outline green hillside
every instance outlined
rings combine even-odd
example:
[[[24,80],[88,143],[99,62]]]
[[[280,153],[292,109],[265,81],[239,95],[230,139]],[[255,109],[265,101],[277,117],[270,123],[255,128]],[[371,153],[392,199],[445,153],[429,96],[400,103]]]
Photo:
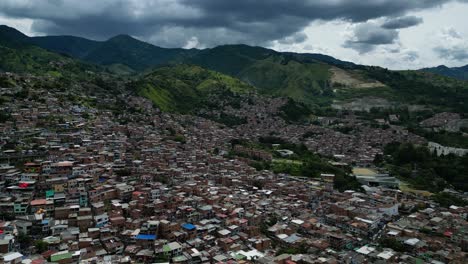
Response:
[[[0,45],[0,71],[7,71],[32,74],[47,75],[54,77],[59,77],[66,76],[71,77],[81,75],[87,75],[86,71],[95,71],[99,69],[99,67],[78,62],[70,58],[65,57],[55,53],[49,52],[43,49],[33,46],[21,46],[17,48],[7,47],[9,46]]]
[[[252,47],[245,45],[225,45],[210,49],[204,50],[192,57],[187,59],[191,63],[213,70],[236,77],[258,88],[259,92],[266,94],[280,96],[285,96],[309,104],[314,103],[318,96],[324,93],[329,87],[329,65],[310,59],[306,62],[301,62],[295,56],[297,55],[279,53],[275,51],[259,47]]]
[[[253,92],[256,89],[249,85],[229,76],[212,71],[204,69],[198,66],[180,65],[174,66],[167,66],[159,68],[146,75],[129,85],[137,93],[152,100],[154,104],[164,111],[169,111],[185,113],[189,113],[205,105],[209,95],[213,93],[223,93],[226,99],[236,94]]]
[[[159,79],[156,84],[150,81],[145,93],[164,109],[172,110],[184,108],[183,104],[175,105],[173,95],[180,92],[179,98],[197,98],[200,86],[211,85],[194,82],[179,82],[182,76],[193,76],[184,71],[181,77],[179,67],[168,67],[163,65],[187,64],[194,65],[237,78],[255,87],[259,93],[276,96],[286,96],[316,109],[327,108],[333,103],[348,102],[357,98],[374,97],[387,99],[392,103],[425,105],[445,111],[467,112],[468,82],[421,71],[392,71],[382,68],[357,65],[320,54],[303,54],[287,52],[279,52],[269,49],[244,45],[225,45],[203,50],[169,49],[158,47],[133,38],[127,35],[120,35],[103,42],[89,40],[72,36],[38,37],[31,38],[12,28],[1,26],[0,31],[0,42],[3,46],[1,69],[6,70],[50,73],[57,74],[57,69],[70,68],[71,73],[75,67],[82,67],[69,58],[55,54],[33,46],[33,44],[80,59],[84,61],[106,66],[109,73],[119,75],[132,75],[149,72],[155,67],[163,67],[144,77],[148,78],[153,74],[169,76],[167,80]],[[185,87],[193,85],[198,88],[190,90]],[[206,77],[197,75],[197,81]],[[175,90],[170,91],[169,86]]]
[[[379,81],[391,88],[390,92],[394,94],[396,100],[404,102],[440,107],[444,110],[449,110],[468,113],[468,106],[466,103],[468,100],[468,82],[463,81],[435,74],[416,71],[392,71],[376,67],[365,67],[365,74],[370,77]]]
[[[258,61],[263,60],[277,53],[275,51],[259,47],[253,47],[245,45],[223,45],[210,49],[206,49],[199,52],[188,58],[185,58],[185,61],[197,65],[199,65],[205,68],[214,70],[233,76],[237,76],[246,68],[252,65]]]
[[[288,60],[281,56],[271,57],[256,62],[239,73],[239,78],[259,88],[263,93],[290,97],[298,101],[306,102],[312,102],[318,96],[322,95],[325,89],[328,88],[328,81],[330,77],[329,66],[321,63],[309,63],[305,64],[292,60]]]

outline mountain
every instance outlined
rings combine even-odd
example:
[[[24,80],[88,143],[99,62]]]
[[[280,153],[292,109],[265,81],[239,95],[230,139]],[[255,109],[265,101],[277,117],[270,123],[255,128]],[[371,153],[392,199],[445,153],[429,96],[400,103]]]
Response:
[[[0,72],[12,72],[32,74],[45,75],[59,77],[66,76],[70,78],[80,75],[87,75],[92,72],[103,71],[102,67],[78,61],[72,58],[48,51],[39,47],[22,42],[8,41],[0,37]]]
[[[427,105],[446,111],[468,112],[466,104],[468,97],[468,86],[466,82],[423,71],[392,71],[378,67],[358,65],[321,54],[304,54],[288,52],[278,52],[267,48],[244,45],[225,45],[201,50],[193,49],[189,50],[180,48],[170,49],[155,46],[126,35],[118,35],[106,41],[96,41],[70,36],[40,37],[29,37],[12,28],[1,26],[0,31],[2,49],[9,48],[10,57],[5,57],[0,65],[3,70],[17,69],[23,71],[28,70],[37,71],[40,65],[48,64],[50,60],[65,60],[68,56],[90,63],[104,65],[107,71],[116,74],[132,74],[133,78],[142,77],[148,79],[147,73],[156,68],[157,83],[165,83],[157,76],[169,76],[177,85],[147,90],[145,94],[151,97],[162,96],[161,100],[153,100],[164,109],[171,110],[184,108],[177,105],[177,99],[182,98],[185,92],[191,96],[195,92],[178,86],[182,81],[187,86],[193,85],[197,87],[200,83],[188,82],[185,75],[179,75],[182,71],[177,67],[165,67],[180,64],[198,66],[206,70],[239,80],[253,87],[261,94],[291,98],[319,112],[331,106],[346,109],[345,104],[352,105],[361,104],[363,110],[375,107],[405,107]],[[374,98],[385,100],[382,105],[359,99]],[[158,67],[168,72],[174,71],[178,76],[162,75]],[[167,91],[173,95],[169,100],[162,100]],[[22,55],[12,55],[22,48]],[[66,56],[54,57],[59,55],[52,52],[57,52]],[[37,63],[33,60],[46,58]]]
[[[327,81],[330,77],[329,71],[330,66],[324,63],[317,61],[307,63],[303,63],[294,59],[292,55],[280,53],[269,49],[258,47],[252,47],[245,45],[224,45],[215,48],[203,50],[186,60],[187,62],[201,66],[205,68],[221,72],[238,78],[258,88],[261,93],[283,96],[287,96],[297,100],[311,103],[314,97],[322,93],[322,89],[327,88]]]
[[[73,57],[80,58],[85,58],[88,53],[95,48],[100,45],[100,42],[91,40],[84,38],[72,36],[42,36],[40,37],[32,37],[27,40],[30,43],[51,51],[58,53],[65,54]]]
[[[107,65],[118,64],[125,65],[135,70],[141,71],[153,67],[165,64],[176,59],[181,56],[188,56],[195,50],[173,49],[167,49],[155,46],[131,37],[127,35],[118,35],[106,41],[94,41],[83,38],[70,36],[56,36],[34,37],[27,39],[28,42],[49,50],[78,58],[85,61],[103,65]]]
[[[119,72],[143,71],[150,68],[175,63],[192,64],[235,77],[258,88],[260,92],[273,95],[290,97],[296,100],[311,104],[315,101],[317,96],[322,94],[330,88],[329,81],[332,74],[329,70],[333,65],[350,66],[355,64],[338,60],[326,55],[314,54],[281,53],[273,50],[261,47],[253,47],[246,45],[225,45],[209,49],[199,50],[175,49],[161,48],[125,35],[118,35],[106,41],[100,42],[72,36],[28,37],[12,28],[4,27],[4,32],[10,32],[8,36],[16,41],[36,45],[48,50],[71,56],[89,62],[102,65],[111,65],[113,70]]]
[[[125,65],[135,70],[142,71],[149,68],[166,64],[173,61],[177,61],[178,58],[190,56],[198,51],[194,49],[190,49],[174,48],[176,49],[158,47],[153,45],[136,39],[127,35],[119,35],[111,38],[105,41],[96,41],[74,36],[51,36],[29,37],[15,29],[7,26],[0,26],[0,37],[4,42],[36,45],[44,49],[76,58],[89,62],[102,65],[107,65],[118,64]]]
[[[468,65],[463,66],[459,67],[451,67],[451,68],[444,65],[441,65],[436,67],[430,68],[424,68],[420,70],[422,71],[429,72],[438,74],[459,79],[462,80],[468,80]]]
[[[13,28],[4,25],[0,25],[0,44],[8,46],[10,46],[13,44],[23,44],[29,37],[17,30]]]
[[[140,70],[169,63],[178,62],[190,62],[220,71],[232,75],[239,72],[251,62],[264,59],[270,56],[280,54],[304,62],[322,62],[334,65],[345,66],[353,66],[354,64],[350,62],[341,61],[330,56],[319,54],[303,54],[287,52],[282,53],[261,47],[253,47],[246,45],[225,45],[205,50],[174,48],[162,48],[136,39],[128,35],[119,35],[104,41],[96,41],[74,36],[51,36],[29,37],[13,28],[6,26],[0,26],[0,34],[3,38],[36,45],[51,51],[64,54],[90,62],[107,65],[116,63],[126,65],[136,70]],[[229,63],[224,63],[222,59],[226,59]]]
[[[87,53],[86,56],[79,58],[87,61],[103,65],[120,64],[126,65],[135,70],[141,71],[153,67],[165,64],[175,60],[180,57],[184,56],[188,56],[196,50],[174,49],[169,49],[158,47],[131,37],[127,35],[118,35],[106,41],[102,42]]]

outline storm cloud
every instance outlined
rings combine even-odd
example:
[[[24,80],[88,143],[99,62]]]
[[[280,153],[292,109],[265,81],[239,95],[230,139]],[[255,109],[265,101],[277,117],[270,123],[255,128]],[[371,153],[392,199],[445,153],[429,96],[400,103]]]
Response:
[[[297,43],[305,40],[300,32],[313,21],[345,20],[354,23],[365,22],[370,19],[389,18],[388,22],[382,27],[382,33],[376,32],[377,28],[372,28],[372,33],[365,35],[356,35],[357,40],[347,44],[360,46],[391,42],[395,37],[395,32],[388,29],[401,28],[420,22],[410,17],[404,17],[394,20],[390,19],[403,16],[408,12],[432,8],[454,0],[381,0],[377,1],[319,0],[294,1],[288,0],[163,0],[110,0],[88,1],[58,0],[1,0],[0,5],[0,14],[7,17],[33,19],[32,31],[52,35],[72,34],[102,40],[122,33],[131,35],[158,45],[173,47],[184,46],[196,39],[199,45],[208,47],[228,43],[242,43],[258,45],[267,45],[273,41],[280,41],[284,43]]]
[[[349,48],[355,49],[357,51],[362,54],[372,51],[376,46],[381,45],[386,45],[395,43],[399,36],[398,31],[393,29],[384,29],[379,25],[375,23],[363,23],[356,26],[353,31],[351,37],[345,42],[343,46]]]
[[[414,16],[404,16],[406,17],[401,17],[389,20],[382,25],[382,28],[389,29],[398,29],[411,27],[422,23],[424,19]]]

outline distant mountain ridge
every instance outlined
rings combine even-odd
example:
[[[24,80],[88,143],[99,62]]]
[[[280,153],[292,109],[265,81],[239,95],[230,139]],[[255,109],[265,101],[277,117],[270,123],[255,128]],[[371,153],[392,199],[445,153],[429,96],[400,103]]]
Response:
[[[440,66],[429,68],[424,68],[420,70],[422,71],[429,72],[438,74],[462,80],[468,80],[468,65],[463,66],[459,67],[448,67],[444,65],[440,65]]]
[[[203,87],[208,83],[219,87],[232,85],[238,87],[242,86],[236,79],[254,88],[256,92],[271,96],[288,97],[309,107],[315,111],[331,111],[332,104],[351,102],[361,98],[381,98],[406,107],[413,105],[428,105],[437,107],[444,111],[468,112],[468,82],[424,71],[394,71],[374,66],[365,66],[339,60],[329,56],[320,54],[304,54],[289,52],[278,52],[267,48],[244,45],[224,45],[203,50],[191,49],[170,49],[158,47],[125,35],[119,35],[104,41],[95,41],[72,36],[38,37],[28,37],[15,29],[5,26],[0,26],[0,70],[18,72],[59,76],[63,72],[68,75],[79,74],[87,69],[93,69],[112,74],[118,78],[124,76],[134,79],[147,79],[136,90],[150,98],[163,109],[173,110],[172,105],[177,105],[176,109],[198,104],[202,91],[192,88]],[[177,104],[183,94],[193,94],[186,99],[190,104]],[[166,82],[163,78],[169,78],[172,82]],[[185,68],[176,65],[190,66]],[[152,71],[158,74],[151,75]]]
[[[10,27],[4,26],[0,28],[0,36],[4,35],[12,41],[35,45],[44,49],[76,58],[88,62],[101,65],[110,66],[120,72],[146,71],[169,64],[191,64],[232,76],[258,88],[260,92],[280,96],[287,96],[299,101],[310,103],[323,93],[323,91],[329,89],[330,68],[335,66],[344,67],[355,67],[356,65],[350,62],[341,61],[330,56],[319,54],[304,54],[288,52],[278,52],[271,49],[250,46],[242,44],[234,45],[222,45],[217,47],[200,50],[196,49],[168,48],[162,48],[136,39],[128,35],[119,35],[104,41],[96,41],[73,36],[29,37]]]
[[[340,65],[355,65],[350,62],[341,61],[330,56],[319,54],[303,54],[287,52],[282,53],[269,49],[261,47],[253,47],[241,44],[237,45],[224,45],[208,49],[198,50],[199,49],[165,48],[159,47],[123,34],[115,36],[105,41],[97,41],[75,36],[50,36],[30,37],[13,28],[2,25],[0,28],[0,37],[20,42],[36,45],[45,49],[77,58],[89,62],[106,65],[117,63],[126,65],[136,70],[141,70],[174,62],[196,62],[201,60],[203,56],[213,56],[220,53],[245,56],[245,59],[257,59],[276,54],[281,54],[293,56],[298,59],[305,60],[311,60]],[[232,54],[232,50],[240,51],[244,54]],[[240,61],[244,58],[233,58]]]

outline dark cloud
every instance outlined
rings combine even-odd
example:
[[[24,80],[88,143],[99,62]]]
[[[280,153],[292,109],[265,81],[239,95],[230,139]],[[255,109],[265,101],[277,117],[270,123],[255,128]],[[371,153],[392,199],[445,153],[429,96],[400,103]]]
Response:
[[[376,18],[401,16],[411,11],[434,7],[454,0],[381,0],[377,1],[321,0],[306,0],[302,1],[280,0],[126,0],[75,1],[71,0],[0,0],[0,15],[16,18],[29,18],[34,20],[32,30],[46,34],[70,34],[99,39],[105,39],[117,34],[126,33],[157,44],[167,46],[182,46],[195,37],[201,45],[210,46],[226,43],[243,43],[259,45],[267,45],[275,40],[291,43],[295,41],[301,42],[305,39],[297,34],[313,21],[342,19],[353,22],[362,22]],[[374,34],[366,41],[356,42],[362,45],[375,41],[389,41],[392,37],[384,34],[395,34],[387,32],[382,35]]]
[[[290,36],[284,38],[277,41],[281,44],[284,44],[289,45],[297,43],[302,43],[306,41],[307,39],[307,35],[304,33],[300,32]]]
[[[385,29],[375,23],[363,23],[358,25],[357,25],[352,33],[353,34],[350,39],[346,40],[343,46],[347,48],[351,48],[354,49],[360,53],[366,53],[374,50],[376,46],[381,45],[394,44],[399,37],[398,31],[391,29]]]
[[[406,16],[402,17],[391,19],[385,22],[382,26],[382,28],[389,29],[398,29],[411,27],[422,23],[424,19],[414,16]]]
[[[354,49],[360,53],[360,54],[367,53],[374,50],[378,45],[387,45],[396,43],[399,38],[399,34],[398,29],[407,28],[419,24],[423,22],[422,18],[420,18],[413,16],[400,17],[387,19],[384,23],[380,25],[375,22],[369,22],[356,25],[352,33],[352,35],[343,45],[343,47]],[[400,53],[399,47],[387,50],[391,53]],[[412,58],[415,56],[409,56]]]

